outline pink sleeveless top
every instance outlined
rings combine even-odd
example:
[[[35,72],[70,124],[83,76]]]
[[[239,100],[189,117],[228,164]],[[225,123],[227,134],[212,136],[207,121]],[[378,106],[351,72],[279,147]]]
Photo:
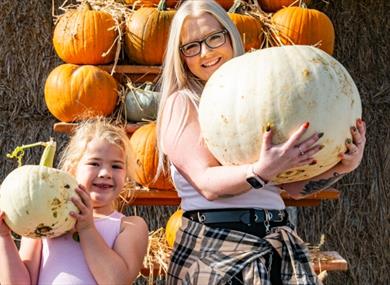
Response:
[[[42,253],[39,279],[38,284],[42,284],[46,285],[51,284],[87,285],[92,284],[97,284],[89,269],[79,243],[74,240],[71,233],[67,234],[54,239],[42,239]],[[116,211],[104,218],[94,219],[97,230],[111,249],[120,231],[121,219],[124,215]]]

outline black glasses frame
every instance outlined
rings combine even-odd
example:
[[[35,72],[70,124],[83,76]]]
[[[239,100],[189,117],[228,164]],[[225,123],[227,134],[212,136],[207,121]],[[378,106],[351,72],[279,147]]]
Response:
[[[225,29],[222,30],[209,35],[203,39],[198,41],[193,41],[183,45],[180,48],[180,50],[185,57],[193,57],[199,55],[201,52],[202,47],[202,43],[205,43],[208,48],[213,49],[217,48],[225,44],[226,42],[226,34],[229,32]],[[212,47],[207,42],[210,38],[221,33],[222,33],[224,37],[224,40],[220,45]],[[197,43],[199,46],[199,52],[193,55],[186,55],[184,51],[184,50],[186,46],[194,44],[195,43]]]

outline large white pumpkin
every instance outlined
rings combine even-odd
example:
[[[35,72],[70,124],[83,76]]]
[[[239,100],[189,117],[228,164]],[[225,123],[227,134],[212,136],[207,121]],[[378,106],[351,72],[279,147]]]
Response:
[[[309,46],[284,46],[260,50],[232,59],[219,68],[208,81],[202,94],[199,109],[199,116],[202,134],[209,149],[222,165],[238,165],[255,162],[259,157],[262,140],[262,134],[267,124],[271,125],[273,132],[273,143],[278,144],[286,141],[299,126],[307,121],[311,124],[302,141],[316,131],[325,133],[319,142],[325,146],[315,157],[317,164],[291,169],[275,177],[274,182],[283,183],[307,179],[323,173],[339,162],[338,153],[346,151],[345,140],[351,138],[350,127],[355,125],[356,119],[361,117],[361,101],[357,88],[347,70],[335,59],[320,49]]]
[[[32,165],[25,165],[14,170],[6,177],[1,186],[0,193],[0,209],[6,213],[5,221],[12,231],[22,236],[33,238],[38,238],[43,236],[52,238],[63,234],[73,228],[75,224],[76,220],[68,215],[70,211],[78,212],[76,206],[71,202],[70,197],[78,195],[74,192],[77,185],[76,179],[66,172],[56,169],[44,166]]]

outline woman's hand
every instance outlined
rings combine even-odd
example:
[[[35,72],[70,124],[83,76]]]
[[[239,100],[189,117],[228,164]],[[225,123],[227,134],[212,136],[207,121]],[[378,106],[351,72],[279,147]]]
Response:
[[[348,139],[347,138],[346,143],[347,151],[344,153],[340,153],[339,156],[342,159],[339,166],[342,172],[347,173],[352,171],[358,167],[363,157],[364,150],[366,141],[366,123],[361,119],[356,120],[356,126],[351,127],[352,140]]]
[[[269,126],[263,136],[263,141],[260,153],[260,158],[253,166],[253,171],[265,180],[269,181],[277,175],[291,168],[308,164],[312,164],[316,163],[313,157],[317,152],[321,150],[323,146],[315,143],[323,136],[323,133],[315,133],[307,139],[300,143],[299,142],[304,133],[306,132],[310,124],[307,122],[300,127],[297,131],[293,133],[289,139],[284,143],[277,145],[272,145],[272,131]]]
[[[92,202],[90,196],[85,187],[81,185],[79,185],[76,189],[76,193],[79,195],[71,198],[72,201],[79,210],[79,213],[71,212],[70,215],[76,219],[77,219],[76,226],[76,230],[79,232],[85,229],[92,227],[94,227],[93,211]]]
[[[11,231],[9,228],[6,224],[4,220],[5,214],[4,212],[0,210],[0,235],[1,237],[5,237],[10,235]]]

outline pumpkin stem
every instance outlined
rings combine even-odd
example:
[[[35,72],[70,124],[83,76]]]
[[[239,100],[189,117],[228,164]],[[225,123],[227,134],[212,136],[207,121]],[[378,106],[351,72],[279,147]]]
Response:
[[[93,10],[92,6],[91,5],[88,1],[85,1],[81,4],[80,9],[83,12],[85,12]]]
[[[166,11],[167,9],[167,7],[166,0],[160,0],[158,4],[157,9],[160,11]]]
[[[56,144],[51,137],[49,142],[39,142],[31,144],[26,145],[18,146],[10,153],[9,153],[5,155],[9,158],[13,158],[17,159],[18,163],[18,167],[22,166],[22,159],[25,153],[24,150],[30,148],[32,148],[38,146],[45,146],[45,148],[40,161],[40,165],[51,167],[52,167],[54,160],[54,156],[56,148]]]
[[[245,6],[243,2],[241,1],[243,0],[234,0],[234,2],[230,9],[229,8],[228,13],[236,13],[243,14],[245,11]]]
[[[308,8],[306,2],[301,0],[300,0],[298,5],[299,7],[307,9]]]
[[[51,138],[50,137],[50,141],[44,143],[45,148],[41,157],[40,164],[38,165],[49,167],[53,167],[55,153],[56,151],[56,142]]]

